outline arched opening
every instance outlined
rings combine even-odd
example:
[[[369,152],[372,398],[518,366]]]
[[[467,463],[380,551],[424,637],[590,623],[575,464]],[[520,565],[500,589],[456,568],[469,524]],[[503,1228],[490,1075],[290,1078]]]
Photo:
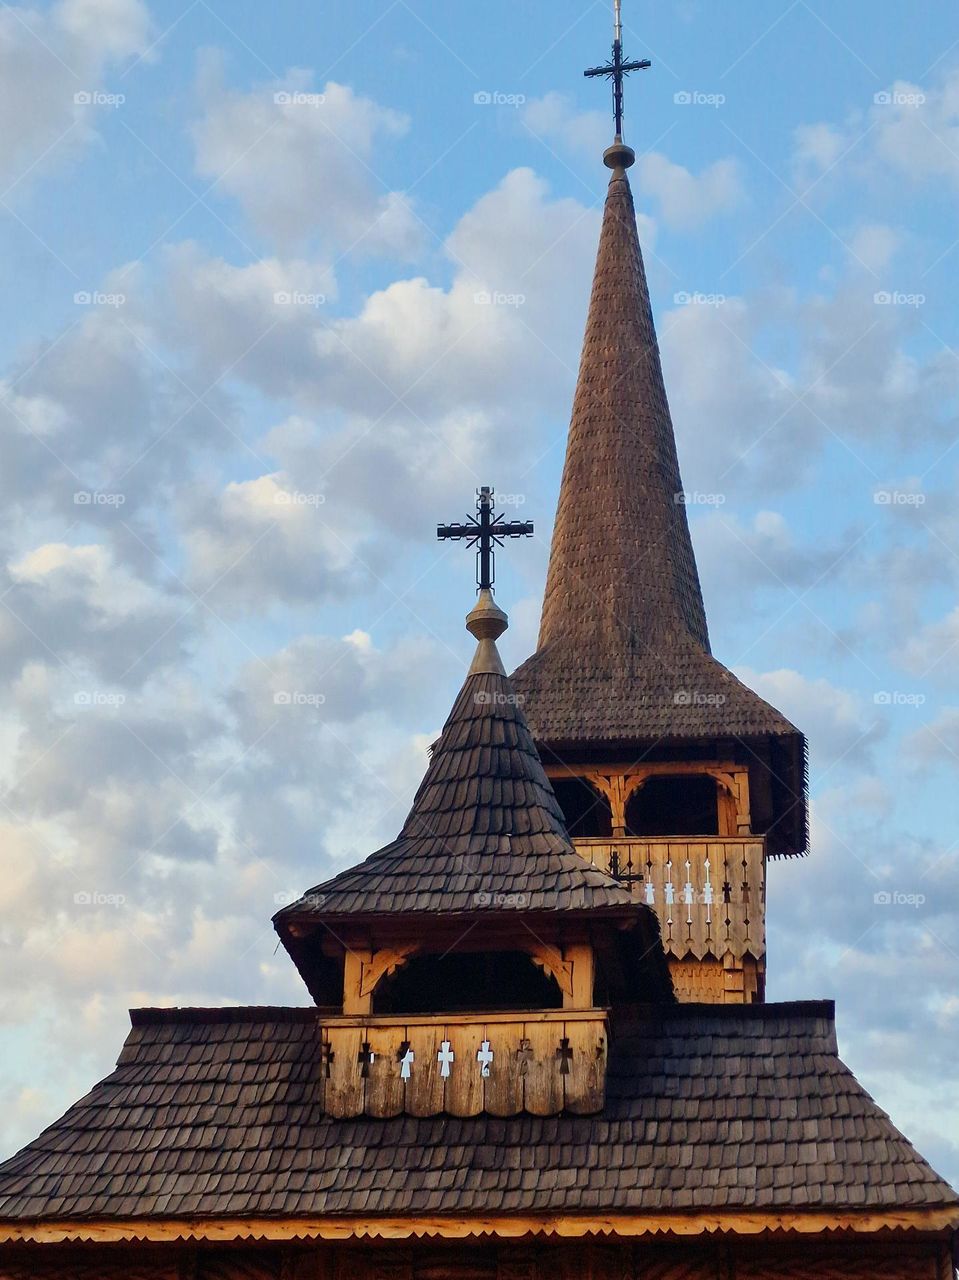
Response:
[[[523,952],[462,952],[443,955],[418,955],[377,985],[372,998],[372,1012],[378,1015],[447,1013],[562,1008],[562,994],[556,981]]]
[[[628,798],[625,813],[627,835],[639,837],[649,837],[693,835],[706,836],[719,834],[718,782],[710,775],[684,774],[684,775],[652,777]]]
[[[572,838],[607,837],[612,836],[612,815],[609,800],[586,779],[577,777],[551,778],[551,783],[563,814],[568,833]]]

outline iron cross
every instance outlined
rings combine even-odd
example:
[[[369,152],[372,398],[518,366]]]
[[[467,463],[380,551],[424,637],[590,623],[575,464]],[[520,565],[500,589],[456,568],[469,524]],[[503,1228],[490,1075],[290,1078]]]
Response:
[[[647,69],[652,65],[649,59],[626,61],[623,56],[622,38],[621,0],[614,0],[614,38],[611,61],[604,65],[588,69],[583,73],[587,78],[602,77],[612,79],[616,139],[622,140],[623,114],[623,86],[626,75],[633,71]]]
[[[502,516],[494,511],[494,489],[485,485],[477,491],[477,517],[470,516],[465,523],[440,524],[436,527],[438,540],[466,540],[469,547],[477,547],[477,585],[479,590],[492,590],[495,577],[495,547],[503,545],[504,539],[531,536],[534,531],[533,521],[504,520]]]

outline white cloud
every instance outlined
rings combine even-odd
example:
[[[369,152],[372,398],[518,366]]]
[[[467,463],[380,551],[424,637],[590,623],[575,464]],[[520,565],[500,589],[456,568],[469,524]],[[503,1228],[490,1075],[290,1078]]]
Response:
[[[735,159],[720,159],[696,174],[657,152],[648,152],[637,159],[635,184],[638,192],[649,196],[656,202],[661,220],[666,226],[681,230],[698,228],[713,217],[727,213],[738,207],[746,200],[740,164]]]
[[[707,167],[698,175],[654,150],[638,156],[633,181],[639,197],[647,196],[656,202],[662,222],[671,228],[686,230],[700,226],[712,217],[733,210],[746,199],[740,164],[734,159],[722,159]],[[535,135],[578,156],[598,161],[611,140],[608,115],[598,111],[579,112],[568,97],[553,92],[531,101],[524,108],[523,122]],[[639,214],[640,232],[644,243],[650,244],[652,227],[649,219]]]
[[[99,111],[112,109],[89,100],[103,89],[105,79],[116,64],[131,56],[145,54],[149,46],[149,14],[142,0],[62,0],[45,11],[6,5],[0,13],[0,168],[4,183],[20,187],[94,138]]]
[[[874,705],[851,692],[836,686],[824,677],[811,679],[790,668],[762,673],[748,668],[736,668],[737,676],[796,724],[801,726],[809,740],[814,784],[818,785],[818,776],[824,776],[843,763],[861,762],[868,757],[871,747],[885,733],[885,727]]]
[[[315,239],[328,249],[412,254],[419,248],[423,230],[404,198],[397,192],[380,193],[377,151],[405,133],[409,125],[405,116],[330,80],[320,91],[313,87],[308,73],[294,69],[283,79],[246,94],[207,85],[203,115],[193,128],[197,172],[236,198],[259,231],[284,247]]]

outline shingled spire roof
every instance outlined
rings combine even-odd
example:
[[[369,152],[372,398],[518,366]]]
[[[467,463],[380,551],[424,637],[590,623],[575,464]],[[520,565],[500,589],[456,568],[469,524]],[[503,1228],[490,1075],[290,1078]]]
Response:
[[[682,485],[629,182],[624,168],[615,168],[609,184],[553,540],[539,638],[540,649],[565,640],[586,641],[594,657],[598,643],[620,647],[625,637],[635,632],[648,643],[688,635],[708,651],[710,641],[682,495]]]
[[[355,867],[318,886],[275,916],[275,924],[282,937],[285,924],[294,919],[429,912],[444,915],[475,911],[504,894],[528,913],[622,909],[636,916],[637,904],[617,881],[587,864],[575,851],[563,825],[563,817],[534,746],[519,700],[512,689],[494,643],[508,623],[486,590],[466,622],[479,644],[469,672],[433,752],[429,765],[399,837]]]
[[[515,689],[523,696],[530,726],[539,750],[557,754],[694,739],[774,740],[770,768],[782,793],[781,852],[805,849],[805,743],[798,729],[712,657],[632,198],[626,171],[633,153],[619,142],[605,154],[611,172],[552,544],[537,652],[512,675]]]

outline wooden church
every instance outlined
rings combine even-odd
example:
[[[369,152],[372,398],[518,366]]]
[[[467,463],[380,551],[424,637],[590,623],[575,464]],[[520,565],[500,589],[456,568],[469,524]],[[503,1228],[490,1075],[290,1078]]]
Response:
[[[609,74],[617,105],[617,140],[605,155],[610,179],[536,653],[508,679],[495,644],[508,622],[492,596],[488,554],[495,540],[525,530],[498,523],[486,490],[475,521],[461,529],[484,553],[478,600],[466,620],[476,652],[397,840],[277,913],[274,925],[314,1004],[295,1008],[137,1009],[115,1071],[0,1169],[0,1280],[839,1280],[952,1280],[959,1198],[908,1143],[839,1059],[831,1002],[765,1003],[764,901],[767,867],[806,850],[805,744],[801,733],[711,656],[627,172],[634,155],[621,141],[621,78],[627,70],[618,33]]]

